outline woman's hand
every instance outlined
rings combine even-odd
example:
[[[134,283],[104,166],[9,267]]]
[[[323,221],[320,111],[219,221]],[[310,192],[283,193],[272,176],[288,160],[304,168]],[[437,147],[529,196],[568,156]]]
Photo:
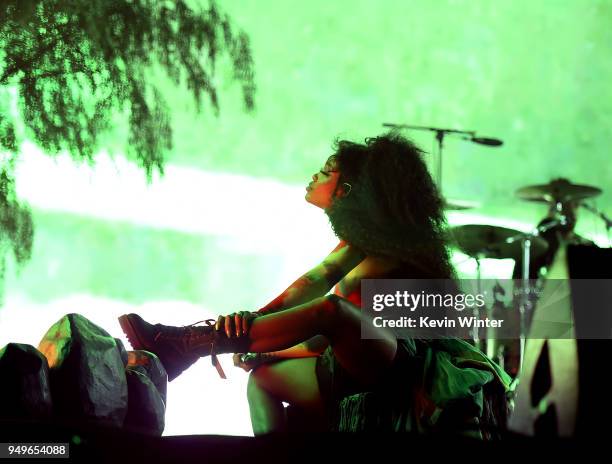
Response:
[[[235,367],[242,368],[244,371],[249,372],[260,364],[262,363],[262,358],[260,353],[235,353],[233,356],[233,362]]]
[[[239,367],[248,372],[254,369],[262,364],[274,362],[280,360],[279,357],[271,353],[235,353],[233,356],[233,362],[235,367]]]
[[[245,336],[249,333],[251,326],[253,320],[262,315],[258,313],[246,311],[241,311],[225,316],[219,316],[215,325],[215,330],[220,331],[224,331],[228,338]]]

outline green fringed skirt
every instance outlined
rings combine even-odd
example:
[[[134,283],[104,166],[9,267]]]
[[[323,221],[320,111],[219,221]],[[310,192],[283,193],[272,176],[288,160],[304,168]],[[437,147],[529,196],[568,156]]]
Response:
[[[437,429],[443,425],[471,423],[482,416],[486,401],[485,392],[494,390],[505,394],[509,389],[511,379],[502,369],[469,343],[459,339],[421,340],[400,339],[393,364],[374,388],[366,387],[351,377],[336,359],[330,347],[317,358],[316,371],[320,392],[328,408],[331,428],[336,429],[341,421],[341,401],[346,406],[348,399],[357,394],[366,392],[379,403],[378,416],[374,421],[381,429],[424,432]]]

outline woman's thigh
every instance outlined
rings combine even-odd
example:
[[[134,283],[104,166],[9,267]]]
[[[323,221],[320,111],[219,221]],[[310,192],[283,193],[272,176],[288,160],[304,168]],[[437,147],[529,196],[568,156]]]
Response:
[[[261,365],[251,373],[252,379],[256,384],[280,400],[294,405],[320,408],[323,404],[316,374],[316,356],[307,358],[301,358],[289,359]]]
[[[375,385],[393,363],[397,352],[397,340],[395,336],[390,330],[374,327],[370,319],[364,315],[361,309],[344,298],[338,298],[334,308],[329,316],[330,321],[329,334],[325,335],[330,339],[335,358],[351,377],[365,386]]]

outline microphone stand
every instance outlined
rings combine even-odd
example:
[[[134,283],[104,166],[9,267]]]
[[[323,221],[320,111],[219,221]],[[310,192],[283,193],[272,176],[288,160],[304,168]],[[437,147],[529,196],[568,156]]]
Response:
[[[436,176],[436,183],[441,195],[442,193],[442,157],[444,142],[444,137],[447,135],[466,135],[471,137],[475,137],[476,133],[475,131],[468,131],[433,127],[390,123],[383,123],[384,127],[399,129],[408,129],[426,131],[435,132],[435,139],[437,142],[436,159],[437,157]]]

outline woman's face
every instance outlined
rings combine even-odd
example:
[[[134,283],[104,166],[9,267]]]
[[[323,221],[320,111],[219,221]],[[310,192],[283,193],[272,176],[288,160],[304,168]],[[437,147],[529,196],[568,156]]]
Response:
[[[337,192],[338,188],[338,183],[340,175],[337,162],[334,157],[330,157],[321,170],[312,176],[312,182],[307,186],[305,198],[308,202],[325,210],[330,207]]]

